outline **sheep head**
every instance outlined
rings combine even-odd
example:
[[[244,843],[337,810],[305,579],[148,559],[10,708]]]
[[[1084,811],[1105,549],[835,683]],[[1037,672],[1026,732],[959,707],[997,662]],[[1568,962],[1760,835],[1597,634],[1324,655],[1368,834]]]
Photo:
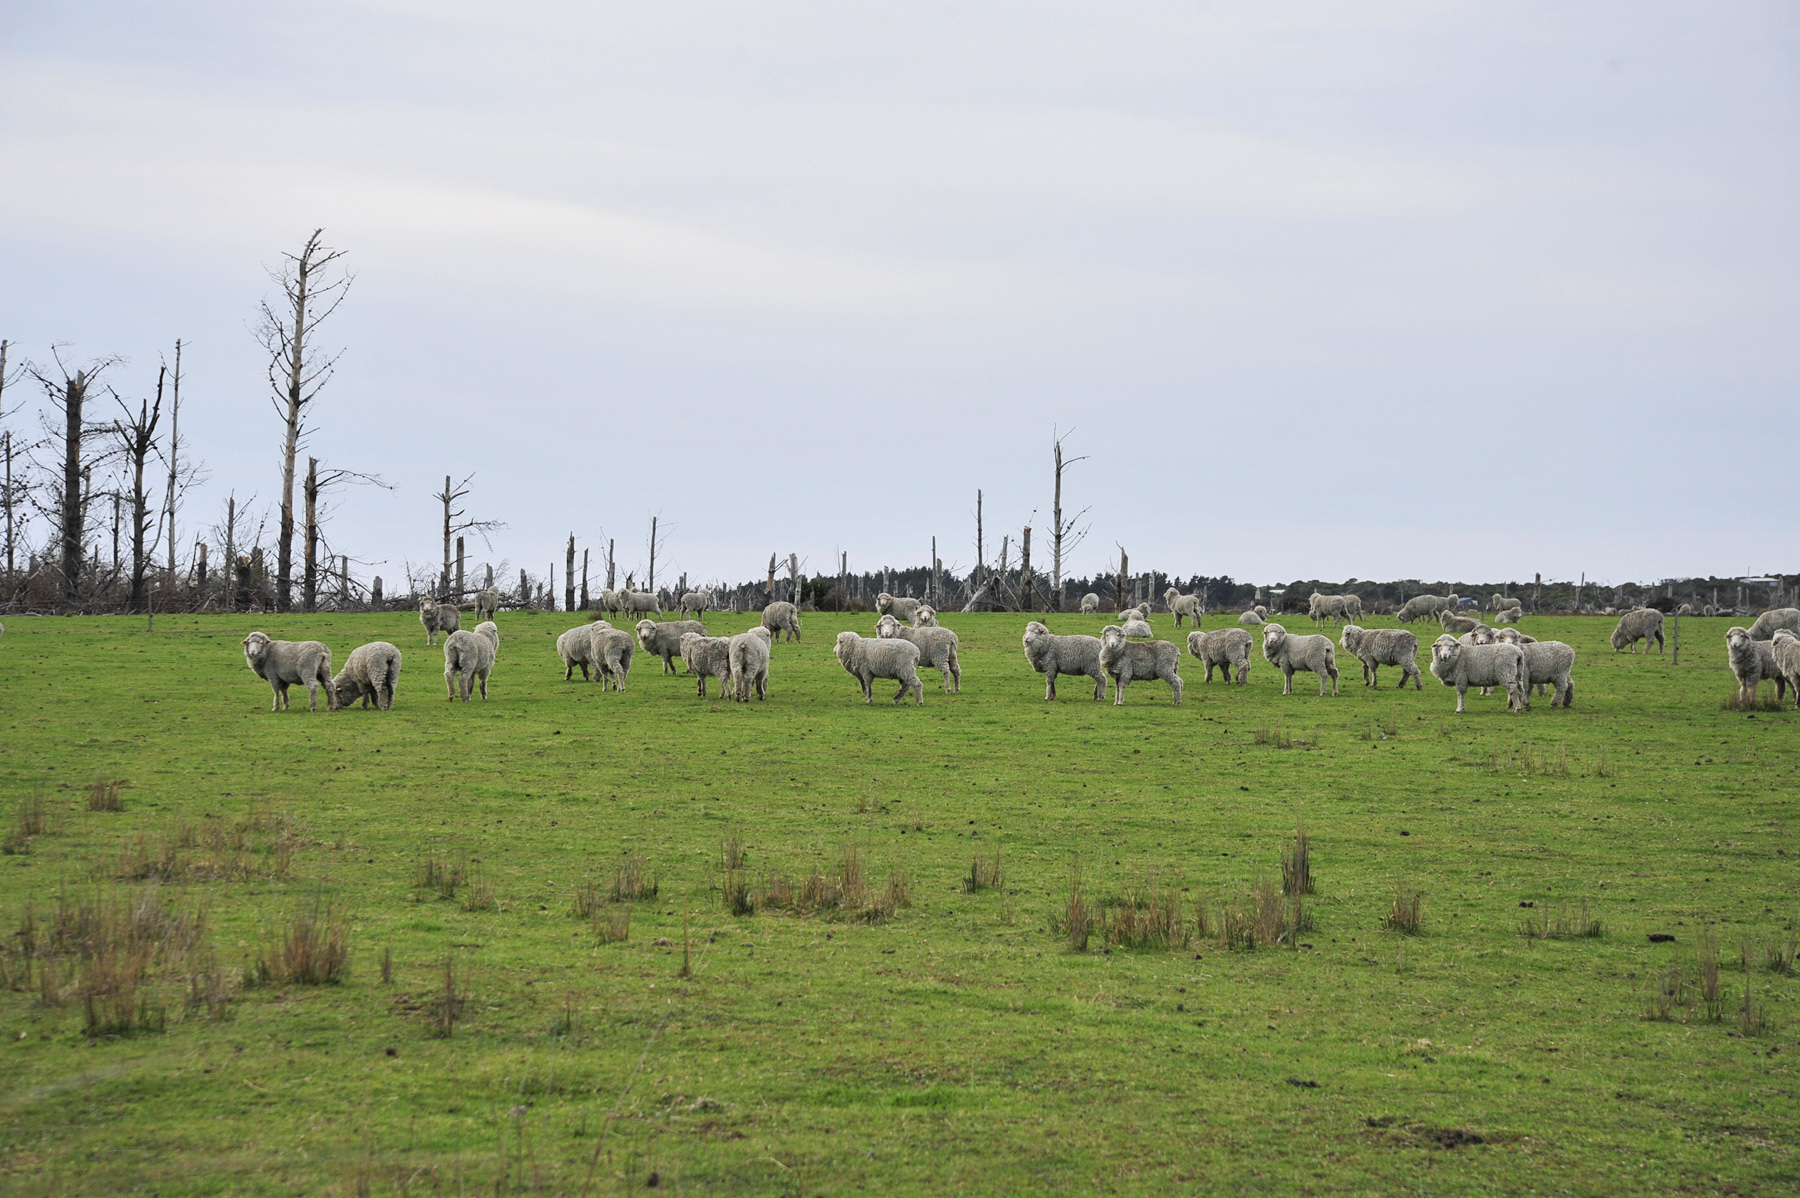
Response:
[[[854,631],[839,632],[834,645],[834,655],[841,664],[845,664],[849,658],[855,654],[857,642],[861,639]]]
[[[267,653],[272,640],[262,631],[253,631],[244,639],[243,643],[246,660],[249,667],[260,674],[260,666]]]
[[[1496,635],[1494,628],[1484,625],[1479,625],[1470,631],[1471,644],[1484,645],[1495,643]]]
[[[1432,644],[1432,672],[1441,675],[1440,666],[1444,669],[1452,669],[1460,658],[1463,647],[1462,643],[1448,634],[1443,634]]]
[[[876,625],[877,636],[881,639],[894,639],[899,636],[900,628],[900,623],[897,618],[890,614],[884,614],[878,621]]]
[[[645,647],[646,639],[654,637],[658,622],[647,619],[643,619],[636,624],[635,628],[641,647]]]
[[[1104,646],[1109,649],[1114,649],[1124,644],[1126,640],[1126,633],[1124,628],[1118,625],[1108,625],[1102,630],[1101,639]]]
[[[1343,627],[1340,637],[1340,644],[1345,650],[1354,653],[1362,637],[1364,630],[1353,624],[1346,623]]]

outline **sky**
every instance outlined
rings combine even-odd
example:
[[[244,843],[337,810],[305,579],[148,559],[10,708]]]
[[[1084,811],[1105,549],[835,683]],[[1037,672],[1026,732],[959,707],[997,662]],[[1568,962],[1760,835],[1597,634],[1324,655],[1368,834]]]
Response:
[[[1048,567],[1052,437],[1068,435],[1064,502],[1090,530],[1064,571],[1099,572],[1125,547],[1135,568],[1277,583],[1297,578],[1639,580],[1800,570],[1790,468],[1800,433],[1800,9],[1790,4],[928,4],[488,4],[447,0],[167,3],[12,0],[0,7],[0,330],[14,362],[121,356],[106,381],[137,398],[183,339],[183,433],[209,472],[184,509],[182,541],[222,519],[226,496],[274,508],[282,437],[253,324],[274,267],[319,227],[356,276],[321,338],[343,357],[315,406],[309,450],[328,467],[376,473],[391,487],[340,490],[325,527],[332,546],[389,583],[441,554],[435,490],[472,473],[469,515],[505,522],[470,558],[559,573],[568,535],[642,575],[650,517],[667,533],[658,580],[760,577],[770,554],[795,552],[817,573],[925,564],[934,535],[946,567],[971,568],[979,488],[991,559],[1002,535],[1032,524],[1036,565]],[[35,428],[34,397],[18,383],[5,393],[9,427]]]

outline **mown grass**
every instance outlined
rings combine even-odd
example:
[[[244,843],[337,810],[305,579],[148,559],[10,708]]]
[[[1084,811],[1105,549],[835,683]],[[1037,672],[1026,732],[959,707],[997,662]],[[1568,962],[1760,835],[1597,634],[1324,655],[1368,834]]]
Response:
[[[1781,1192],[1796,1184],[1795,805],[1800,795],[1800,723],[1792,710],[1729,710],[1721,621],[1683,620],[1683,661],[1611,654],[1602,618],[1526,621],[1579,649],[1577,707],[1512,717],[1492,698],[1455,717],[1452,691],[1280,695],[1280,677],[1255,658],[1248,687],[1205,686],[1191,667],[1185,705],[1146,684],[1119,710],[1068,687],[1053,705],[1021,657],[1019,617],[943,615],[963,638],[964,693],[949,697],[929,672],[924,708],[867,707],[829,653],[835,631],[871,620],[808,613],[804,643],[776,646],[767,703],[724,704],[640,663],[623,695],[563,679],[552,646],[571,616],[507,614],[489,702],[445,703],[438,651],[403,614],[360,616],[122,619],[10,619],[0,651],[0,801],[13,847],[0,860],[0,1084],[5,1095],[0,1187],[32,1193],[621,1193],[647,1185],[697,1193],[1384,1192]],[[387,638],[406,654],[395,710],[273,714],[238,645],[249,628],[349,648]],[[1386,927],[1419,895],[1417,935]],[[1102,621],[1060,616],[1055,631],[1096,631]],[[713,615],[708,627],[737,631],[752,618]]]

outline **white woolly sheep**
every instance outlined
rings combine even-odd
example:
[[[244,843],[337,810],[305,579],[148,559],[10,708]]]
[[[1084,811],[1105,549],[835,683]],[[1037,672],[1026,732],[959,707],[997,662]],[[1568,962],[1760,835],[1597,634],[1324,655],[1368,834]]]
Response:
[[[1749,630],[1740,626],[1732,626],[1725,634],[1729,664],[1739,683],[1740,696],[1746,701],[1754,702],[1762,680],[1772,680],[1777,684],[1778,702],[1785,698],[1787,681],[1775,659],[1772,641],[1760,641],[1752,638]]]
[[[662,659],[664,675],[674,672],[672,661],[681,655],[680,638],[685,634],[694,632],[705,637],[706,629],[702,622],[690,620],[680,620],[663,623],[646,619],[637,622],[636,631],[640,648],[645,652]]]
[[[474,596],[475,614],[478,622],[492,621],[497,614],[501,599],[499,588],[490,586],[477,591]]]
[[[565,666],[565,681],[571,680],[574,669],[578,666],[582,671],[584,682],[590,680],[590,665],[594,665],[593,650],[593,625],[584,624],[566,631],[557,638],[556,651]]]
[[[707,677],[717,677],[719,681],[719,696],[726,699],[731,675],[730,654],[730,638],[711,637],[688,631],[680,637],[680,652],[690,675],[696,677],[698,698],[706,698]]]
[[[1309,615],[1317,624],[1329,619],[1340,622],[1362,618],[1362,609],[1360,597],[1353,594],[1333,595],[1324,595],[1315,591],[1311,595],[1309,603]]]
[[[883,592],[877,595],[875,610],[878,615],[891,614],[902,621],[912,621],[923,601],[917,598],[899,597]]]
[[[1224,681],[1229,684],[1233,683],[1233,671],[1236,671],[1236,684],[1246,684],[1249,670],[1252,640],[1251,634],[1239,627],[1229,627],[1211,632],[1195,631],[1189,633],[1187,639],[1188,652],[1203,663],[1206,669],[1205,682],[1211,683],[1215,666],[1222,671]]]
[[[1796,707],[1800,707],[1800,638],[1788,629],[1783,628],[1776,630],[1770,643],[1775,663],[1787,685],[1795,694]]]
[[[1507,691],[1509,708],[1516,714],[1522,713],[1527,706],[1526,682],[1527,672],[1522,647],[1503,642],[1481,645],[1466,645],[1447,633],[1437,638],[1432,647],[1431,671],[1444,685],[1456,687],[1458,697],[1456,713],[1464,713],[1466,693],[1470,687],[1500,687]]]
[[[591,657],[595,680],[600,682],[603,691],[609,688],[622,693],[635,653],[635,643],[631,634],[623,630],[615,629],[600,620],[589,627],[592,644]]]
[[[910,628],[904,626],[892,615],[883,615],[877,623],[877,639],[902,639],[914,644],[920,651],[916,665],[920,669],[936,669],[940,674],[946,693],[960,693],[960,665],[958,656],[959,638],[953,630],[934,626]]]
[[[1784,629],[1800,637],[1800,608],[1790,608],[1769,609],[1758,616],[1749,628],[1749,634],[1752,640],[1762,641],[1771,639],[1776,631]]]
[[[1266,623],[1266,609],[1260,604],[1240,614],[1238,621],[1239,625],[1258,626]]]
[[[936,610],[930,606],[922,604],[917,610],[912,621],[913,627],[939,627]]]
[[[1293,694],[1293,676],[1298,671],[1311,671],[1320,678],[1320,696],[1326,694],[1326,682],[1329,678],[1332,695],[1337,695],[1339,674],[1335,662],[1335,651],[1329,637],[1318,634],[1290,634],[1280,623],[1269,623],[1263,629],[1263,655],[1268,662],[1282,670],[1284,678],[1284,696]]]
[[[1488,610],[1497,614],[1510,609],[1522,611],[1522,601],[1515,597],[1509,598],[1496,593],[1491,596],[1488,606]]]
[[[1100,664],[1114,684],[1114,705],[1123,705],[1127,686],[1135,678],[1163,680],[1171,686],[1174,705],[1181,705],[1184,684],[1179,675],[1180,650],[1168,641],[1132,642],[1127,640],[1125,628],[1119,625],[1109,625],[1102,630]]]
[[[1536,638],[1522,632],[1516,628],[1509,627],[1489,630],[1494,640],[1520,645],[1537,643]]]
[[[1480,620],[1455,614],[1453,609],[1447,608],[1439,614],[1439,621],[1443,631],[1454,636],[1467,633],[1484,626]]]
[[[393,644],[379,641],[365,644],[352,651],[332,683],[338,709],[346,707],[360,698],[366,710],[372,701],[376,709],[384,711],[391,709],[401,668],[401,653]]]
[[[1573,685],[1571,675],[1576,656],[1573,648],[1565,643],[1556,641],[1530,642],[1521,646],[1525,661],[1527,694],[1534,685],[1541,695],[1546,684],[1552,688],[1552,707],[1570,707],[1573,701]]]
[[[499,639],[497,626],[492,621],[480,623],[474,631],[459,630],[450,634],[444,641],[446,687],[448,699],[457,699],[459,680],[462,702],[469,702],[475,683],[479,684],[480,696],[486,701],[488,680],[496,659]]]
[[[663,608],[658,596],[654,593],[623,590],[618,597],[624,615],[628,616],[648,613],[660,618],[663,613]]]
[[[1444,597],[1426,594],[1421,594],[1407,600],[1396,613],[1396,619],[1402,623],[1409,623],[1422,618],[1435,618],[1450,604]]]
[[[1053,701],[1056,697],[1056,679],[1059,674],[1086,675],[1095,681],[1095,701],[1105,698],[1106,675],[1100,664],[1101,641],[1095,637],[1083,635],[1062,636],[1051,634],[1043,622],[1033,621],[1027,624],[1022,640],[1027,660],[1035,670],[1046,677],[1046,701]]]
[[[834,655],[847,671],[858,679],[867,704],[872,702],[872,681],[883,678],[899,681],[900,687],[893,701],[896,705],[902,702],[909,690],[914,694],[916,705],[922,706],[922,684],[916,672],[921,651],[912,642],[902,639],[863,638],[851,630],[839,633],[834,646]]]
[[[1624,613],[1611,635],[1610,642],[1616,652],[1628,650],[1635,653],[1637,640],[1644,640],[1644,653],[1648,653],[1648,644],[1653,638],[1662,653],[1664,644],[1663,627],[1663,613],[1653,608],[1639,608]]]
[[[1116,620],[1122,624],[1136,618],[1147,622],[1153,606],[1148,600],[1136,605],[1122,609],[1116,615]]]
[[[337,699],[332,677],[330,649],[320,641],[289,642],[273,640],[261,631],[253,631],[242,641],[247,665],[255,674],[269,683],[273,694],[272,711],[280,711],[289,708],[288,687],[296,684],[305,686],[309,696],[309,709],[316,712],[318,692],[321,687],[325,688],[328,711],[336,709]]]
[[[1365,629],[1354,624],[1345,624],[1340,635],[1340,645],[1362,663],[1365,685],[1378,688],[1378,670],[1383,665],[1400,667],[1402,674],[1398,687],[1403,690],[1409,677],[1417,690],[1422,690],[1422,678],[1416,659],[1418,643],[1416,635],[1410,631],[1399,629]]]
[[[1522,607],[1514,607],[1502,609],[1496,613],[1494,618],[1496,624],[1516,624],[1523,616]]]
[[[1184,617],[1190,617],[1196,627],[1200,626],[1204,610],[1201,595],[1185,595],[1176,588],[1170,587],[1165,591],[1164,600],[1169,612],[1174,615],[1178,629]]]
[[[753,689],[759,701],[766,701],[768,676],[773,635],[770,629],[759,626],[730,638],[728,649],[730,672],[729,684],[731,692],[739,702],[748,702]]]
[[[684,616],[691,610],[698,620],[711,604],[711,588],[700,588],[693,591],[684,593],[679,599],[679,614]]]
[[[1136,640],[1148,640],[1153,638],[1155,634],[1149,623],[1133,611],[1130,618],[1123,620],[1121,626],[1127,639]]]
[[[801,631],[798,608],[794,604],[784,601],[778,601],[768,605],[762,613],[761,626],[770,632],[774,641],[779,641],[784,632],[790,641],[800,641]],[[916,614],[916,607],[910,610],[912,614]]]
[[[622,611],[621,591],[610,588],[602,588],[599,594],[601,609],[611,614],[617,615]]]
[[[420,621],[426,630],[428,645],[437,645],[439,633],[452,633],[460,629],[460,611],[455,604],[439,603],[427,596],[420,599]]]
[[[1102,603],[1098,595],[1090,592],[1084,595],[1079,602],[1079,611],[1083,614],[1091,614],[1098,611]]]

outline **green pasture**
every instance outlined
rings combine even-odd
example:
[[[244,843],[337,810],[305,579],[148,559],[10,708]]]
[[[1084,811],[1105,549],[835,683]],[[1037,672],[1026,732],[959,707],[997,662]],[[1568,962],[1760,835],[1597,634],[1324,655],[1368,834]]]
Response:
[[[867,705],[829,651],[838,629],[873,632],[873,616],[806,613],[804,642],[775,646],[767,703],[723,704],[640,654],[623,695],[563,679],[553,642],[575,617],[506,612],[488,702],[446,703],[441,658],[409,614],[142,618],[7,618],[0,664],[0,915],[10,989],[0,989],[0,1191],[25,1194],[619,1194],[652,1189],[695,1194],[1495,1194],[1793,1193],[1800,1184],[1800,982],[1784,969],[1800,915],[1800,719],[1793,710],[1730,711],[1723,620],[1683,619],[1681,661],[1609,650],[1610,618],[1526,619],[1524,630],[1577,647],[1575,707],[1508,715],[1503,697],[1475,698],[1460,718],[1448,688],[1367,690],[1346,654],[1339,698],[1298,677],[1292,698],[1258,653],[1247,686],[1207,685],[1190,657],[1181,708],[1159,683],[1137,683],[1120,709],[1068,678],[1053,705],[1021,654],[1019,615],[943,616],[962,638],[963,693],[927,672],[924,708]],[[1301,818],[1312,843],[1311,928],[1275,947],[1225,950],[1215,932],[1169,948],[1072,946],[1058,931],[1077,860],[1090,905],[1161,888],[1218,918],[1279,868]],[[203,917],[201,942],[155,959],[131,1030],[91,1032],[79,950],[26,963],[19,947],[81,907]],[[384,638],[406,655],[395,709],[274,713],[238,642],[252,628],[348,650]],[[852,845],[874,894],[903,881],[894,912],[730,913],[725,889],[835,875]],[[348,977],[327,985],[252,980],[298,913],[314,910],[345,937]],[[607,895],[626,856],[639,858],[657,893],[624,912]],[[1424,896],[1419,935],[1384,928],[1398,893]],[[1711,1011],[1695,987],[1709,940],[1723,963]],[[972,857],[999,853],[999,886],[966,892]],[[1549,915],[1602,934],[1544,939],[1520,930]],[[428,862],[464,874],[453,898],[418,884]],[[91,789],[121,779],[122,811],[89,811]],[[1684,980],[1664,1019],[1647,1019],[1674,965]],[[189,999],[202,960],[216,961],[214,1002]],[[461,1016],[440,1035],[448,960]],[[1103,620],[1063,615],[1052,630],[1097,633]],[[710,629],[737,632],[755,617],[713,614]],[[572,914],[578,887],[599,889],[589,916]],[[746,858],[728,879],[722,854],[735,837]],[[16,826],[39,803],[48,829]],[[1763,1027],[1742,1018],[1746,984]]]

